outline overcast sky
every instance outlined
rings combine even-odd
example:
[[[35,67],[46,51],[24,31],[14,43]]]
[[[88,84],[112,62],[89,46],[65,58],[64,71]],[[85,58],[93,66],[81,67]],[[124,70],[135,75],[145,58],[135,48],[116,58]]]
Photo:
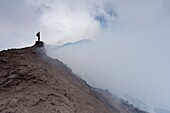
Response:
[[[169,88],[170,84],[170,54],[169,50],[170,46],[170,0],[0,0],[0,50],[27,46],[33,45],[34,41],[37,40],[34,33],[41,31],[42,40],[49,45],[54,45],[77,41],[83,39],[91,39],[95,41],[95,44],[85,49],[70,48],[64,49],[59,51],[60,55],[58,55],[59,58],[73,68],[74,71],[78,73],[87,73],[83,77],[92,81],[95,86],[105,88],[112,90],[114,88],[134,97],[142,100],[152,106],[156,106],[170,110],[170,92]],[[55,52],[49,52],[51,56],[55,57],[56,56]]]

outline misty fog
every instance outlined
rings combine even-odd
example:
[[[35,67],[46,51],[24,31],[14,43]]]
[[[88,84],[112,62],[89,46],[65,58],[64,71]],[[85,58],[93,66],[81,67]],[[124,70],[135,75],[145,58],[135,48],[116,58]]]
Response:
[[[74,72],[84,79],[93,86],[103,88],[108,88],[113,94],[117,90],[121,92],[142,100],[148,104],[152,106],[159,106],[161,102],[165,104],[160,107],[169,107],[169,98],[170,93],[168,89],[169,81],[169,71],[170,61],[168,60],[170,56],[168,52],[169,47],[165,46],[170,42],[168,40],[162,41],[154,37],[154,39],[149,37],[145,37],[141,34],[140,36],[132,34],[128,34],[121,32],[123,34],[117,33],[113,34],[115,35],[100,38],[91,43],[85,43],[74,45],[72,45],[57,49],[58,48],[46,48],[48,55],[54,58],[57,58],[62,61],[74,70],[72,71]],[[107,40],[104,39],[107,38]]]
[[[98,25],[92,23],[90,27],[95,26],[99,28],[92,30],[96,30],[94,34],[95,38],[90,38],[94,42],[89,44],[87,43],[69,46],[58,49],[54,48],[47,48],[48,55],[59,59],[72,68],[74,72],[80,76],[93,86],[103,88],[109,89],[113,94],[117,90],[121,92],[129,95],[135,98],[137,98],[147,103],[148,105],[170,109],[170,102],[169,98],[170,92],[168,89],[170,76],[169,77],[170,57],[169,49],[170,41],[168,29],[170,24],[170,22],[168,19],[170,16],[168,12],[169,10],[168,5],[170,5],[170,2],[166,1],[142,1],[138,2],[133,0],[131,0],[131,4],[125,1],[110,1],[113,9],[111,9],[116,15],[108,17],[107,14],[102,14],[106,17],[101,19],[104,20],[99,20]],[[74,42],[78,40],[75,37],[75,40],[70,40],[70,42]],[[99,6],[102,10],[106,10],[103,6]],[[89,38],[87,35],[81,35],[85,38]],[[104,1],[103,5],[107,5]],[[69,37],[74,37],[74,34]],[[83,39],[80,36],[79,40]],[[68,42],[69,38],[64,43]],[[75,23],[73,22],[71,25]]]

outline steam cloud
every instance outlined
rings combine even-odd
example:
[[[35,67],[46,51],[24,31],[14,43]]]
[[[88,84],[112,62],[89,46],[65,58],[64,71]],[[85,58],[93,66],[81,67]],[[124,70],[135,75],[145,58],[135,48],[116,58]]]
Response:
[[[170,26],[170,0],[99,0],[59,0],[17,0],[14,4],[18,6],[17,8],[11,5],[13,7],[0,7],[1,14],[0,19],[2,26],[0,26],[1,33],[2,41],[0,44],[0,48],[7,48],[3,41],[8,42],[8,37],[14,37],[8,44],[13,47],[15,43],[19,47],[28,44],[32,44],[30,37],[37,31],[42,31],[42,38],[47,45],[47,53],[54,58],[58,58],[72,68],[74,72],[78,74],[92,85],[97,87],[106,88],[113,92],[117,89],[122,92],[136,98],[138,98],[151,105],[163,108],[170,110],[170,97],[169,99],[170,92],[168,89],[170,77],[169,75],[170,71],[169,69],[170,65],[170,55],[169,51],[170,45],[170,36],[169,32]],[[69,46],[58,49],[52,46],[57,45],[61,45],[65,43],[78,41],[84,39],[90,39],[95,42]],[[9,0],[0,0],[0,6],[8,6]],[[20,11],[20,15],[12,15],[9,19],[9,13],[16,13]],[[10,28],[8,32],[3,29],[7,29]],[[19,37],[21,41],[15,39]],[[23,19],[20,21],[21,14]],[[4,13],[4,8],[7,13]],[[16,26],[19,28],[16,30]],[[8,18],[7,20],[3,18]]]

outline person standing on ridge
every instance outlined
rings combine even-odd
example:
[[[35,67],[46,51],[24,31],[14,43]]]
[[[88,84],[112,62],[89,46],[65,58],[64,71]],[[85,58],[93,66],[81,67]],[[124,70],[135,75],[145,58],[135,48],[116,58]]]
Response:
[[[35,35],[38,37],[38,41],[40,41],[40,32],[39,32]]]

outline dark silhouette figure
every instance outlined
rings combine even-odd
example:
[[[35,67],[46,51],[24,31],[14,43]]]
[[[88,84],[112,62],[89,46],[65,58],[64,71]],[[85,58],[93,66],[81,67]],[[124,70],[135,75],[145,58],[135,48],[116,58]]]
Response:
[[[40,41],[40,32],[39,32],[35,35],[38,37],[38,41]]]

